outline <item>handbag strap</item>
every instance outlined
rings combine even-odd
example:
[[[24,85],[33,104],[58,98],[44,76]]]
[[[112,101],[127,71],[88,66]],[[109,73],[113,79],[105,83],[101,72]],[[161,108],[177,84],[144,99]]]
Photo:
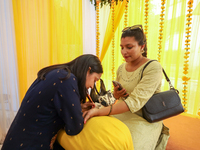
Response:
[[[106,92],[106,88],[104,83],[102,79],[100,77],[100,91],[98,93],[98,91],[95,84],[94,83],[94,88],[98,95],[100,96],[102,92],[105,93]]]
[[[95,84],[94,83],[94,88],[98,95],[100,95],[100,94],[97,89]],[[101,83],[101,78],[100,81]]]
[[[174,87],[171,83],[171,82],[166,73],[164,69],[162,67],[162,71],[165,77],[165,78],[169,84],[170,90],[174,90],[178,93],[180,92],[176,89]],[[158,60],[150,60],[143,68],[141,75],[140,81],[142,79],[144,70],[151,62],[156,61]]]

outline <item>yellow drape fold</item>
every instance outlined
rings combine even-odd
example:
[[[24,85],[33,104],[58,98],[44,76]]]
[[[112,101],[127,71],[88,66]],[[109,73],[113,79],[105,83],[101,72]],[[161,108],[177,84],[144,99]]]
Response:
[[[101,52],[100,60],[102,61],[103,60],[108,48],[110,43],[112,39],[112,11],[110,11],[109,18],[107,25],[106,31],[105,34],[104,40]],[[117,5],[115,5],[115,13],[114,24],[115,26],[114,29],[115,32],[120,22],[125,10],[125,6],[126,2],[125,0],[123,2],[119,1]]]
[[[14,25],[15,25],[16,48],[17,56],[18,67],[19,89],[20,101],[23,98],[26,91],[35,78],[36,76],[37,71],[41,68],[47,65],[49,65],[49,51],[45,51],[49,49],[49,36],[48,32],[49,26],[48,21],[49,23],[48,8],[48,1],[34,1],[28,1],[24,0],[20,1],[16,0],[13,0]]]
[[[68,1],[58,0],[28,0],[12,0],[13,4],[14,22],[15,27],[16,45],[18,67],[19,85],[20,96],[20,100],[22,100],[28,88],[36,77],[37,72],[42,68],[50,65],[60,63],[64,63],[70,61],[81,54],[83,54],[82,31],[82,1],[66,0]]]
[[[50,43],[51,64],[60,63],[65,63],[66,61],[70,61],[79,55],[83,53],[82,28],[82,1],[77,1],[69,0],[65,1],[61,0],[53,0],[55,1],[51,2],[50,8],[51,12],[50,17],[50,24],[51,28]]]

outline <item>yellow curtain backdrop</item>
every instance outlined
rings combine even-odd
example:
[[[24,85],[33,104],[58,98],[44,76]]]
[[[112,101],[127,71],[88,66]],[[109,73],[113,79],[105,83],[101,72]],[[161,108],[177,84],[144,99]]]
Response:
[[[79,55],[83,54],[82,31],[82,1],[67,0],[27,0],[12,0],[13,4],[14,22],[15,27],[16,45],[17,56],[18,66],[18,74],[19,82],[20,100],[22,100],[28,88],[37,76],[37,72],[42,68],[49,65],[60,63],[64,63],[70,61]]]
[[[185,48],[185,37],[187,17],[187,6],[188,0],[170,0],[165,2],[164,20],[163,37],[161,47],[161,64],[167,73],[173,84],[180,92],[180,96],[182,99],[183,83],[182,76],[184,76],[183,71],[184,58]],[[186,115],[199,118],[198,112],[200,112],[200,93],[198,92],[200,89],[200,52],[200,45],[198,41],[200,33],[200,13],[199,15],[200,0],[196,0],[193,4],[193,10],[191,36],[191,48],[191,52],[189,56],[189,70],[188,76],[191,78],[188,83],[188,87],[187,92],[188,102],[186,105],[188,111],[183,115]],[[128,26],[139,24],[145,25],[144,10],[145,12],[145,1],[149,4],[148,7],[148,36],[147,40],[148,54],[148,58],[153,59],[158,59],[158,52],[159,36],[160,22],[161,6],[162,1],[153,0],[144,0],[142,1],[129,1],[128,8]],[[112,52],[112,47],[110,43],[107,50],[103,49],[105,55],[102,60],[104,71],[102,78],[105,80],[105,84],[107,89],[112,89],[112,74],[111,70],[112,64],[111,60]],[[120,23],[116,26],[115,39],[115,71],[123,61],[123,59],[121,55],[120,44],[121,31],[124,27],[124,17],[122,17]],[[163,76],[163,83],[162,90],[168,90],[169,88],[168,84]],[[111,21],[109,21],[107,26],[111,26]]]
[[[101,52],[100,60],[102,61],[104,58],[106,52],[108,48],[110,43],[111,43],[112,37],[112,11],[110,11],[109,17],[106,30],[103,44]],[[115,12],[114,23],[114,30],[116,31],[117,28],[123,15],[125,8],[125,6],[126,2],[124,1],[119,1],[117,5],[116,4],[115,2],[114,8]]]

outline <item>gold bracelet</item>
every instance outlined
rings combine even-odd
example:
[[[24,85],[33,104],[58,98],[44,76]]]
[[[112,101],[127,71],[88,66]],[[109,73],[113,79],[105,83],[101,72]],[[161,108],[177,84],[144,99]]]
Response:
[[[112,110],[112,105],[109,106],[111,106],[110,109],[109,114],[106,116],[109,116]]]

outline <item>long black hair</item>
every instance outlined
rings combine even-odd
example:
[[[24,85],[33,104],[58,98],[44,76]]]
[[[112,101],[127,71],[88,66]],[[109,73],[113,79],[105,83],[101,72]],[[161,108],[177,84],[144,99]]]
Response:
[[[143,45],[145,44],[144,51],[145,52],[141,54],[145,57],[147,57],[147,45],[146,36],[143,31],[143,29],[139,28],[137,28],[131,29],[131,27],[129,28],[128,26],[128,29],[124,31],[123,32],[121,36],[121,39],[127,37],[135,37],[135,39],[141,47]]]
[[[79,91],[81,97],[80,101],[81,99],[84,103],[86,101],[87,91],[85,84],[86,84],[86,76],[88,69],[89,71],[89,67],[91,68],[90,73],[103,73],[103,68],[99,59],[97,56],[90,54],[84,54],[67,63],[54,65],[46,67],[40,70],[37,75],[37,79],[42,80],[46,79],[45,78],[45,75],[52,70],[57,69],[63,69],[67,71],[68,73],[68,75],[64,78],[60,79],[63,80],[65,80],[69,78],[70,77],[70,73],[72,73],[77,77],[78,81],[78,85]]]

